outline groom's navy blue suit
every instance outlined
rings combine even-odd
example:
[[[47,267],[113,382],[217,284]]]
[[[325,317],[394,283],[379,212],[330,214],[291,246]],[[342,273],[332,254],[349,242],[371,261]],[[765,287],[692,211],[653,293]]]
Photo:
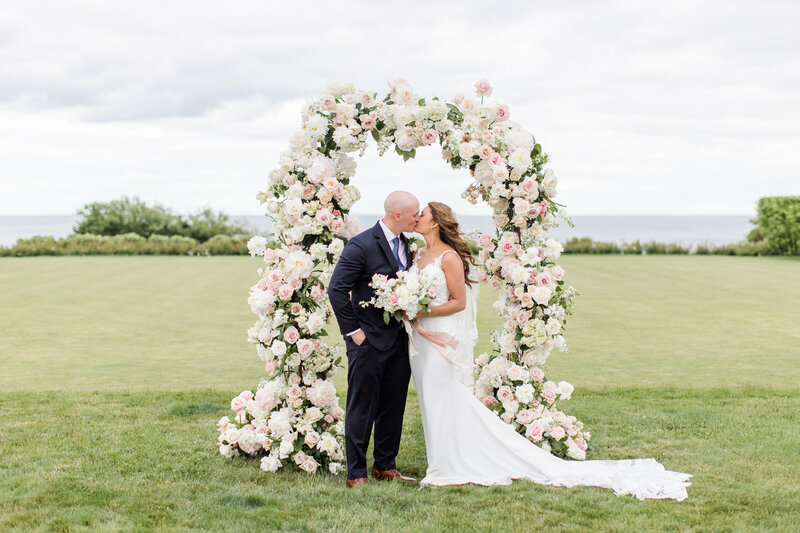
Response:
[[[381,227],[379,222],[374,227],[350,239],[344,248],[330,280],[328,294],[341,331],[345,338],[348,360],[348,384],[345,427],[348,479],[367,478],[366,455],[372,429],[374,423],[374,468],[384,471],[396,468],[395,460],[399,447],[408,386],[411,372],[408,357],[408,338],[400,324],[393,320],[387,326],[383,320],[383,310],[370,306],[362,308],[360,302],[370,300],[375,293],[369,286],[372,276],[377,273],[395,277],[400,268]],[[361,328],[367,337],[361,345],[357,345],[347,334]],[[411,255],[408,250],[408,240],[401,234],[401,244],[406,251],[406,263],[410,262]]]

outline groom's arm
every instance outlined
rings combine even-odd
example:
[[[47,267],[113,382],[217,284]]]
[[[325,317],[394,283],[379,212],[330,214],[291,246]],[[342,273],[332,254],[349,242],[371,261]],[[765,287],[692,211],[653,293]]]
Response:
[[[344,248],[330,280],[328,293],[332,307],[337,319],[341,333],[344,337],[362,328],[353,311],[351,302],[350,293],[363,271],[365,263],[365,254],[360,244],[350,241]]]

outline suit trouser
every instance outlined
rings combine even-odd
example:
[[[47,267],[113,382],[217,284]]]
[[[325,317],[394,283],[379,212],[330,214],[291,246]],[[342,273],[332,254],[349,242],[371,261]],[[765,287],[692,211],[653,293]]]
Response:
[[[346,340],[348,361],[348,383],[345,425],[346,449],[348,468],[348,479],[367,477],[366,455],[372,430],[374,424],[374,469],[389,470],[396,468],[395,460],[400,444],[404,412],[411,371],[408,356],[408,338],[402,331],[395,342],[386,350],[378,350],[366,341],[358,347],[348,336]]]

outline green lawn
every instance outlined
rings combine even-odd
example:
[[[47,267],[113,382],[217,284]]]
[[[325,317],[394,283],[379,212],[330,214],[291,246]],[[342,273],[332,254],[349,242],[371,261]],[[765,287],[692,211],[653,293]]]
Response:
[[[374,484],[361,491],[345,491],[342,478],[284,473],[268,476],[251,459],[226,460],[215,453],[216,424],[234,393],[253,387],[262,374],[261,364],[245,337],[253,318],[246,304],[247,289],[256,280],[258,261],[240,257],[77,257],[0,259],[0,529],[79,530],[381,530],[533,530],[544,527],[566,530],[800,530],[800,449],[797,445],[800,367],[800,261],[771,258],[679,256],[564,256],[567,281],[582,291],[567,330],[570,353],[553,353],[549,377],[571,381],[577,388],[572,400],[561,407],[585,421],[600,448],[594,458],[655,457],[671,469],[696,474],[687,500],[681,503],[620,498],[603,489],[543,487],[520,481],[509,487],[460,487],[419,490],[401,486]],[[401,470],[420,476],[425,473],[424,442],[412,387],[399,463]],[[481,343],[499,320],[490,307],[493,295],[485,288],[481,295]],[[336,378],[344,393],[343,371]]]

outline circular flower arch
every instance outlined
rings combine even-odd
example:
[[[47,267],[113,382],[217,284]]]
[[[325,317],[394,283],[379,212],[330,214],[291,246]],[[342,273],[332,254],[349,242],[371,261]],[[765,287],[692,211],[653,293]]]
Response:
[[[555,226],[560,207],[551,200],[556,194],[556,176],[546,165],[549,159],[531,134],[509,119],[508,105],[488,102],[493,89],[485,79],[474,84],[478,100],[460,95],[450,101],[420,98],[405,80],[390,81],[391,92],[379,101],[376,94],[356,90],[352,84],[331,84],[322,96],[302,107],[302,128],[291,137],[289,151],[281,154],[279,167],[269,173],[269,187],[258,195],[273,221],[277,242],[271,245],[264,237],[253,237],[248,244],[251,254],[264,257],[259,282],[250,289],[249,305],[259,319],[247,334],[266,366],[267,375],[253,391],[244,391],[230,401],[235,417],[219,420],[219,452],[229,458],[241,453],[261,457],[261,469],[272,472],[288,465],[311,473],[323,469],[335,474],[344,468],[343,412],[332,379],[341,361],[340,347],[326,344],[324,328],[332,312],[325,288],[347,239],[359,232],[357,220],[348,213],[361,194],[351,183],[357,165],[349,153],[363,154],[371,137],[382,155],[392,148],[406,160],[415,156],[418,147],[440,144],[444,160],[454,169],[468,169],[472,180],[462,195],[473,204],[481,199],[494,209],[495,234],[476,235],[479,250],[477,278],[499,292],[494,308],[504,320],[503,330],[491,332],[492,352],[477,356],[475,394],[484,404],[531,441],[559,456],[583,459],[591,441],[581,422],[557,409],[556,399],[569,399],[574,388],[568,383],[547,381],[543,368],[552,349],[566,350],[562,331],[577,291],[563,282],[564,269],[555,264],[563,249],[546,231]]]

